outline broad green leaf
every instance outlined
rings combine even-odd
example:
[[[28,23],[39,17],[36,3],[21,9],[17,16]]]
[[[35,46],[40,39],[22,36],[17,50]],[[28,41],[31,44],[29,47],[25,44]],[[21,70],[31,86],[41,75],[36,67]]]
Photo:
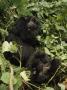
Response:
[[[9,72],[6,72],[2,73],[1,79],[4,83],[9,84],[10,77],[10,73]],[[16,84],[17,82],[17,81],[13,76],[13,84]]]
[[[8,89],[6,85],[4,84],[0,84],[0,90],[7,90]]]
[[[10,52],[15,53],[16,53],[18,49],[16,44],[11,43],[13,42],[8,43],[6,40],[4,43],[3,41],[2,49],[2,53],[10,51]]]
[[[6,41],[5,41],[2,46],[2,52],[4,53],[6,51],[10,51],[10,44]]]
[[[17,82],[14,86],[14,90],[18,90],[19,88],[20,86],[21,88],[22,83],[22,79],[19,77],[15,77],[17,78]]]

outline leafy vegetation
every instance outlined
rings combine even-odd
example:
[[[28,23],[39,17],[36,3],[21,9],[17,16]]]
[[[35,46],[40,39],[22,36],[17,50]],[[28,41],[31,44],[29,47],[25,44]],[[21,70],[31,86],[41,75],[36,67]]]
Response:
[[[65,89],[67,86],[67,0],[0,0],[0,90],[8,90],[9,87],[9,90],[19,90],[20,87],[24,85],[24,83],[30,87],[31,86],[38,88],[38,90],[65,90]],[[62,76],[63,80],[65,77],[65,80],[61,82],[59,82],[58,86],[61,88],[59,89],[56,87],[51,87],[47,84],[45,85],[44,83],[42,86],[38,86],[38,87],[32,84],[27,82],[30,79],[28,78],[30,73],[24,68],[13,66],[5,59],[2,53],[2,52],[6,50],[8,46],[11,48],[8,49],[11,50],[15,50],[16,47],[14,46],[10,47],[9,45],[10,44],[6,43],[7,46],[6,47],[2,49],[3,45],[4,40],[5,42],[5,38],[8,34],[8,28],[11,28],[17,18],[21,17],[23,15],[27,16],[28,15],[32,15],[32,12],[36,12],[36,13],[41,25],[41,29],[43,32],[43,34],[41,36],[37,37],[41,42],[42,44],[42,49],[48,54],[52,56],[50,57],[58,57],[61,61],[61,70],[59,73],[61,74],[61,72],[63,73]]]

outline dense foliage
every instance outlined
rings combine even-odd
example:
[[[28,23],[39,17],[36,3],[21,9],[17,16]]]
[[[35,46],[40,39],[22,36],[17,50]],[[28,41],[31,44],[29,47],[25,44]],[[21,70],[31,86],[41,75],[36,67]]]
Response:
[[[25,69],[26,68],[21,68],[21,66],[17,67],[16,66],[12,66],[4,57],[2,53],[2,52],[6,51],[6,49],[14,51],[16,50],[16,45],[11,48],[7,48],[9,47],[8,43],[5,43],[6,48],[5,46],[2,50],[3,44],[3,43],[5,40],[5,38],[8,34],[8,30],[10,30],[10,29],[16,20],[23,15],[27,16],[28,15],[32,15],[32,13],[36,16],[38,17],[41,27],[42,33],[43,31],[42,35],[41,35],[37,37],[40,42],[41,40],[41,48],[48,54],[52,57],[54,57],[54,56],[60,59],[61,63],[61,67],[60,65],[61,71],[58,73],[61,74],[62,72],[62,76],[61,80],[63,78],[62,82],[59,82],[58,86],[60,87],[60,90],[65,90],[67,83],[67,0],[0,0],[0,90],[8,90],[9,87],[9,90],[19,90],[19,88],[25,84],[30,87],[31,86],[37,88],[39,90],[59,90],[58,87],[51,87],[48,85],[49,80],[47,83],[48,84],[43,84],[42,86],[37,86],[27,82],[29,80],[28,76],[29,77],[30,72]],[[21,47],[19,47],[19,52],[21,52]]]

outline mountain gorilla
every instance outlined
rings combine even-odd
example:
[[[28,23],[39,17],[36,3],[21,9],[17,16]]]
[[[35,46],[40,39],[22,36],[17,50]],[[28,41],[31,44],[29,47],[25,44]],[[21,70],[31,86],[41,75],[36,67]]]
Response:
[[[9,30],[9,34],[6,38],[6,41],[11,42],[12,41],[16,41],[16,42],[21,44],[22,48],[22,54],[23,52],[22,58],[22,62],[23,60],[22,65],[23,66],[25,66],[27,61],[32,54],[35,50],[35,48],[40,46],[40,44],[36,37],[38,34],[39,36],[40,30],[40,26],[38,21],[36,17],[34,16],[22,16],[24,17],[20,17],[16,22],[12,28],[13,29]],[[7,52],[4,53],[4,54],[7,60],[8,59],[9,59],[11,63],[15,65],[19,65],[19,63],[14,57],[11,53]]]
[[[44,52],[39,50],[38,51],[34,53],[32,57],[28,60],[27,65],[28,68],[31,69],[31,81],[34,83],[40,84],[45,83],[49,82],[47,81],[51,79],[52,76],[53,78],[49,83],[51,82],[55,84],[57,84],[60,78],[56,75],[53,77],[53,76],[58,68],[59,68],[60,63],[59,59],[55,58],[52,59],[51,57]]]
[[[48,55],[43,52],[38,50],[37,52],[36,47],[39,47],[40,46],[40,42],[37,40],[36,36],[40,34],[40,29],[39,25],[40,26],[38,21],[36,17],[34,16],[25,16],[23,17],[22,17],[18,20],[16,22],[12,28],[9,32],[8,38],[7,36],[6,39],[8,42],[15,41],[18,43],[19,42],[21,43],[22,49],[22,58],[21,62],[23,67],[28,67],[26,68],[31,69],[31,81],[34,82],[38,83],[39,84],[46,82],[51,78],[58,68],[59,66],[59,61],[56,59],[51,59]],[[19,65],[19,62],[14,58],[13,54],[9,52],[5,52],[4,55],[6,58],[7,59],[9,59],[11,63],[15,65]]]
[[[15,24],[11,30],[9,30],[9,36],[7,38],[8,41],[18,40],[17,39],[23,42],[24,43],[25,43],[34,47],[38,46],[39,44],[38,40],[36,38],[37,34],[38,36],[40,31],[39,26],[40,26],[38,21],[36,17],[34,16],[25,16],[23,17],[22,17],[18,20],[17,20]],[[14,39],[14,37],[15,37],[15,38]]]

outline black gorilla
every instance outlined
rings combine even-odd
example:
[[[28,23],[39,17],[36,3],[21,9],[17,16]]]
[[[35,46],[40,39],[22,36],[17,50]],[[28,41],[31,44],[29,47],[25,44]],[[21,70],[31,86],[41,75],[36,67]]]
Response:
[[[22,16],[24,17],[20,17],[16,22],[12,28],[13,29],[9,30],[9,34],[6,38],[6,39],[8,42],[15,41],[18,43],[22,43],[21,44],[23,48],[22,49],[23,56],[22,54],[22,59],[23,61],[22,66],[25,66],[27,61],[32,54],[35,50],[35,48],[40,46],[40,44],[36,37],[38,34],[39,36],[40,30],[40,26],[38,21],[36,17],[34,16]],[[6,58],[7,59],[9,59],[11,63],[15,65],[19,65],[19,63],[16,59],[15,57],[14,59],[14,55],[16,55],[16,57],[19,55],[14,54],[13,52],[13,54],[9,52],[5,52],[4,55]]]
[[[9,30],[9,36],[5,39],[9,41],[17,40],[18,43],[18,40],[22,41],[22,42],[32,46],[35,47],[39,45],[39,43],[37,39],[36,38],[37,34],[38,36],[40,31],[39,26],[40,26],[38,21],[37,20],[35,16],[26,16],[22,17],[16,21],[16,22],[11,30]]]
[[[50,56],[43,52],[38,50],[33,56],[32,58],[28,60],[27,65],[27,66],[30,70],[32,67],[31,74],[31,81],[36,83],[39,84],[43,83],[47,83],[48,81],[54,74],[59,67],[60,63],[59,59],[55,58],[52,59]],[[56,84],[57,84],[60,79],[59,77],[55,75],[54,78],[49,82],[52,82]]]
[[[7,38],[5,39],[9,42],[12,41],[21,42],[21,44],[23,48],[22,57],[22,62],[21,60],[22,66],[29,68],[27,69],[31,69],[31,81],[35,82],[40,84],[48,81],[56,71],[59,66],[60,65],[58,60],[57,59],[53,59],[53,61],[48,55],[41,51],[37,50],[36,51],[36,47],[39,47],[40,46],[40,42],[36,39],[36,36],[40,34],[39,22],[37,20],[34,16],[26,16],[22,17],[18,20],[17,21],[13,27],[9,32],[9,34]],[[14,54],[7,52],[5,52],[4,55],[6,58],[7,59],[9,59],[11,63],[17,65],[19,64],[15,57],[13,56]]]

